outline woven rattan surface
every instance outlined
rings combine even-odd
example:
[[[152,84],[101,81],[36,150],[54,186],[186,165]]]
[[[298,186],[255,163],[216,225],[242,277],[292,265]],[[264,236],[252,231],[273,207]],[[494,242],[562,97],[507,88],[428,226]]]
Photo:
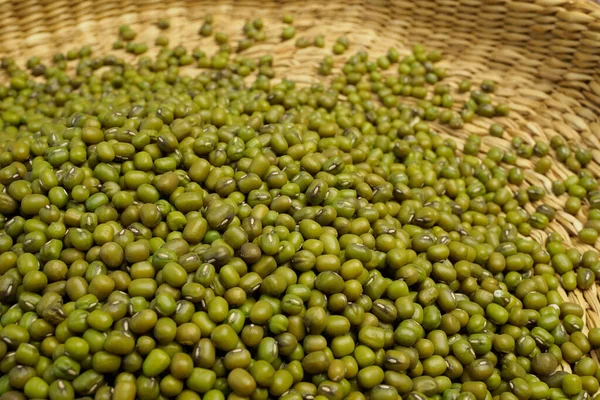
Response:
[[[350,41],[349,54],[364,48],[374,55],[383,55],[391,45],[406,53],[415,42],[444,51],[449,84],[454,85],[467,76],[475,80],[492,79],[499,82],[498,99],[511,105],[511,114],[500,121],[508,128],[502,138],[489,137],[487,133],[491,120],[479,117],[459,131],[436,126],[439,131],[452,136],[460,145],[472,132],[484,136],[482,149],[486,151],[492,146],[509,149],[511,137],[519,136],[531,143],[538,139],[547,141],[556,134],[562,135],[571,143],[583,143],[593,149],[594,161],[590,169],[600,178],[600,24],[600,6],[589,0],[400,0],[298,1],[245,0],[233,1],[163,0],[0,0],[0,56],[10,55],[22,62],[32,55],[45,56],[89,44],[98,53],[110,52],[120,25],[128,23],[138,31],[138,39],[151,45],[158,34],[156,23],[159,18],[169,18],[172,26],[167,32],[172,45],[183,44],[189,48],[200,46],[208,52],[216,48],[213,38],[203,38],[196,32],[207,14],[214,15],[214,30],[228,32],[233,39],[241,38],[243,24],[248,19],[260,17],[265,21],[267,40],[243,52],[246,56],[274,53],[276,73],[306,84],[317,79],[317,65],[324,55],[331,54],[331,46],[339,35],[346,35]],[[556,231],[582,251],[590,248],[575,237],[582,226],[588,209],[585,205],[576,217],[561,211],[546,231]],[[297,49],[293,40],[281,43],[282,14],[294,14],[297,37],[326,34],[326,48]],[[600,325],[600,304],[597,286],[584,292],[576,291],[567,296],[572,300],[587,308],[586,329]],[[532,160],[519,159],[518,164],[526,169],[526,182],[543,186],[550,192],[552,180],[571,175],[565,166],[556,162],[546,176],[534,173]],[[567,197],[548,196],[543,201],[562,210]],[[535,230],[532,236],[543,242],[547,233]],[[340,67],[345,57],[336,55],[336,65]],[[185,73],[199,73],[190,67]]]

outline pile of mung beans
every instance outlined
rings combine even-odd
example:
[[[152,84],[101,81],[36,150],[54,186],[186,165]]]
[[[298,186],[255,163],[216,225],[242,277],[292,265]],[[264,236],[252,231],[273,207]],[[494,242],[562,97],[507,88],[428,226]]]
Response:
[[[45,61],[32,56],[23,67],[6,57],[0,66],[11,81],[0,88],[0,400],[42,399],[147,400],[345,400],[585,400],[598,397],[600,371],[593,350],[600,348],[600,328],[584,327],[584,308],[563,298],[559,291],[588,290],[600,276],[600,259],[595,251],[580,252],[547,228],[560,211],[544,203],[545,188],[527,184],[517,158],[532,158],[537,172],[545,174],[555,161],[564,163],[573,175],[552,185],[568,214],[581,216],[588,207],[587,221],[575,240],[594,245],[600,230],[600,192],[596,178],[586,167],[593,160],[589,150],[558,137],[533,144],[515,136],[511,149],[480,152],[481,136],[471,135],[463,147],[435,132],[440,125],[457,130],[475,119],[509,115],[509,105],[496,102],[494,81],[447,83],[440,52],[416,45],[406,57],[394,48],[374,60],[343,36],[328,44],[331,51],[314,69],[327,77],[309,87],[275,75],[273,56],[245,57],[243,51],[266,39],[263,20],[248,21],[236,46],[226,33],[213,31],[213,17],[206,17],[197,34],[214,38],[220,50],[212,54],[178,45],[170,48],[167,34],[156,37],[157,57],[143,55],[149,48],[130,26],[120,27],[112,55],[95,56],[87,45]],[[296,38],[296,47],[326,47],[325,36]],[[296,36],[292,16],[285,16],[280,41]],[[510,137],[498,118],[488,129],[491,136]],[[532,230],[548,231],[544,244],[529,237]],[[192,77],[179,73],[183,65],[200,68]],[[157,27],[168,30],[170,21],[160,20]],[[341,70],[333,65],[347,56]]]

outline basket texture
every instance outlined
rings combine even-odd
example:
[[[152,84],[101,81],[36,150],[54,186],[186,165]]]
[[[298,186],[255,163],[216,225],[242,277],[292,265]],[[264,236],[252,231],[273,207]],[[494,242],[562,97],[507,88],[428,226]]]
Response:
[[[152,44],[159,31],[155,24],[159,18],[169,18],[172,27],[166,32],[172,45],[182,44],[189,48],[200,46],[209,53],[216,47],[213,39],[198,36],[198,29],[207,14],[214,15],[214,31],[228,32],[234,41],[242,37],[242,28],[245,21],[259,17],[265,21],[267,40],[243,52],[245,56],[256,56],[269,52],[275,55],[276,74],[307,84],[317,80],[317,65],[324,55],[331,54],[331,47],[338,36],[345,35],[350,41],[349,55],[364,48],[374,55],[383,55],[389,47],[396,47],[405,55],[415,43],[442,50],[449,84],[455,85],[467,76],[477,83],[486,78],[499,82],[496,98],[511,105],[511,114],[499,121],[508,128],[502,139],[487,135],[491,120],[479,117],[459,130],[449,130],[442,126],[434,126],[440,133],[453,136],[461,148],[469,134],[481,134],[483,152],[493,146],[508,149],[512,137],[519,136],[529,143],[539,140],[548,142],[553,135],[561,135],[574,144],[580,143],[592,149],[594,160],[589,168],[600,178],[600,5],[590,0],[353,0],[341,1],[293,0],[287,1],[263,0],[0,0],[0,56],[10,55],[22,63],[31,55],[48,56],[87,44],[98,53],[110,52],[120,25],[128,23],[138,32],[137,40]],[[567,196],[556,197],[550,194],[542,201],[559,209],[557,217],[546,230],[557,232],[568,242],[582,251],[591,249],[577,239],[576,234],[582,228],[587,212],[586,204],[577,216],[572,216],[562,211]],[[583,292],[561,293],[565,298],[583,305],[586,310],[585,329],[600,326],[600,304],[598,286]],[[281,43],[282,18],[284,14],[294,14],[297,37],[325,34],[327,47],[298,49],[292,40]],[[524,168],[527,183],[541,185],[550,192],[552,180],[572,175],[565,166],[556,162],[546,176],[533,172],[534,160],[519,159],[518,165]],[[539,241],[545,240],[546,232],[534,230],[532,234]],[[335,56],[336,66],[340,67],[347,56]],[[187,73],[199,73],[192,66]]]

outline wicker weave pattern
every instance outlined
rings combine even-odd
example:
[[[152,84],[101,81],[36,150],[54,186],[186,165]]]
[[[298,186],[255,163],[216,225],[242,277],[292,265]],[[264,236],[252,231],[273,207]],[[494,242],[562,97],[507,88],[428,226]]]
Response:
[[[138,39],[151,45],[158,33],[155,23],[159,18],[168,17],[172,23],[168,33],[172,45],[200,46],[210,52],[216,48],[212,38],[201,38],[197,33],[204,15],[214,14],[214,31],[226,31],[235,41],[241,37],[241,28],[247,19],[262,17],[265,21],[267,41],[252,47],[242,54],[253,57],[267,52],[276,53],[275,68],[278,76],[286,76],[302,83],[309,83],[317,79],[316,66],[325,54],[331,54],[331,47],[338,36],[345,35],[350,39],[349,54],[365,47],[372,55],[383,55],[391,45],[406,53],[412,44],[419,43],[443,50],[450,84],[455,85],[465,77],[473,77],[476,82],[491,78],[501,83],[496,97],[512,105],[511,116],[500,121],[508,128],[503,138],[484,137],[482,149],[486,150],[493,146],[509,149],[511,137],[519,136],[530,142],[560,134],[573,143],[583,143],[592,148],[595,162],[590,168],[600,178],[600,25],[600,6],[588,0],[372,0],[325,1],[227,0],[222,1],[170,0],[0,0],[0,56],[10,55],[21,61],[32,55],[46,56],[90,43],[96,52],[109,52],[121,24],[128,23],[138,31]],[[292,40],[281,44],[281,16],[285,13],[294,14],[298,37],[326,34],[326,49],[313,48],[297,49]],[[571,236],[582,228],[587,210],[585,206],[575,218],[561,211],[547,230],[556,231],[582,251],[590,248]],[[577,291],[569,295],[570,299],[587,307],[587,328],[600,325],[600,305],[597,286],[584,293]],[[533,161],[519,159],[518,164],[526,169],[527,183],[541,185],[550,190],[552,181],[572,174],[563,165],[555,164],[546,177],[533,172]],[[452,136],[461,144],[470,133],[486,135],[491,120],[478,118],[460,131],[446,131],[444,127],[436,127],[439,131]],[[550,196],[543,200],[561,210],[567,198]],[[545,240],[545,232],[535,231],[533,236],[540,241]],[[336,65],[341,66],[345,56],[335,56]]]

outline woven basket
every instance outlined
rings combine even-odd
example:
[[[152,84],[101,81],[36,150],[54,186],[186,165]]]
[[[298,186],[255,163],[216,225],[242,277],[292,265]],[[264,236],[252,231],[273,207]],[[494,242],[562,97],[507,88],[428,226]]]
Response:
[[[255,0],[226,1],[166,0],[0,0],[0,56],[10,55],[22,62],[32,55],[48,56],[87,44],[100,53],[110,52],[120,25],[128,23],[138,31],[138,39],[151,44],[159,33],[155,22],[160,18],[169,18],[172,26],[167,32],[173,45],[183,44],[187,47],[201,46],[209,52],[217,48],[213,39],[200,37],[197,32],[205,15],[214,14],[214,30],[228,32],[233,39],[241,39],[243,23],[248,19],[260,17],[265,21],[267,41],[243,52],[249,57],[274,52],[276,73],[302,83],[317,81],[317,65],[324,55],[331,54],[331,46],[339,35],[346,35],[350,42],[349,54],[364,48],[374,55],[383,55],[392,45],[406,54],[414,43],[442,50],[445,55],[443,63],[448,69],[448,82],[453,85],[468,76],[477,83],[484,79],[492,79],[500,83],[496,98],[511,105],[511,115],[499,121],[508,128],[503,138],[486,136],[491,120],[478,118],[460,130],[451,131],[442,126],[434,126],[439,132],[453,136],[461,148],[468,134],[482,134],[483,152],[493,146],[509,149],[511,137],[518,136],[531,144],[536,140],[547,141],[556,134],[562,135],[571,143],[582,143],[593,149],[594,161],[590,168],[600,179],[600,5],[588,0],[406,0],[291,1]],[[581,251],[590,249],[575,237],[582,227],[588,208],[584,206],[576,217],[561,211],[547,230],[557,232]],[[294,14],[297,37],[326,34],[326,48],[296,49],[293,39],[281,44],[282,14]],[[600,325],[600,305],[597,286],[583,292],[561,293],[566,298],[583,305],[587,312],[585,330]],[[551,181],[571,175],[564,165],[556,163],[546,177],[533,172],[533,161],[519,159],[518,164],[525,169],[527,183],[540,185],[551,191]],[[549,195],[543,201],[562,210],[566,198]],[[535,230],[532,235],[542,242],[547,233]],[[336,67],[342,65],[344,56],[337,56]],[[189,73],[198,73],[191,67]]]

